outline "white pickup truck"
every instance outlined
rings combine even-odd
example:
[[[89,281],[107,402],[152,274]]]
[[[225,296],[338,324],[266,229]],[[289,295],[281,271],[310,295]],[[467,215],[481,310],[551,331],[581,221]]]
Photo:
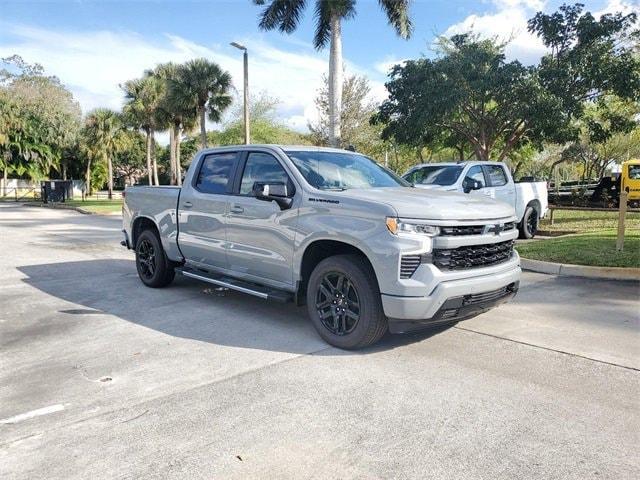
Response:
[[[403,178],[418,188],[463,192],[468,194],[486,196],[506,203],[514,207],[518,223],[521,238],[531,238],[536,234],[540,219],[546,215],[548,204],[547,187],[546,182],[514,182],[509,169],[504,163],[485,161],[468,161],[456,163],[441,163],[421,164],[414,167],[404,174]]]

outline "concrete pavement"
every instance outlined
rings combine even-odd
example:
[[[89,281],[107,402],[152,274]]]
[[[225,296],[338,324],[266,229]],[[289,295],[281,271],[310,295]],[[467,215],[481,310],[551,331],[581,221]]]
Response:
[[[520,292],[513,302],[453,328],[405,336],[391,336],[366,352],[344,352],[324,345],[308,322],[304,309],[271,303],[233,292],[223,292],[181,277],[165,290],[145,289],[137,278],[131,254],[119,246],[119,219],[58,210],[33,209],[0,203],[0,477],[5,478],[349,478],[640,478],[640,401],[639,284],[525,273]]]

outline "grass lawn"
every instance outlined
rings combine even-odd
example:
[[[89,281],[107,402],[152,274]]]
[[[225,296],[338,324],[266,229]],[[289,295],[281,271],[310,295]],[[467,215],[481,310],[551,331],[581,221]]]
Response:
[[[539,229],[545,231],[571,231],[580,233],[587,232],[591,232],[606,229],[616,229],[618,220],[618,212],[579,211],[565,210],[556,210],[554,213],[554,225],[550,225],[548,212],[547,217],[542,220]],[[640,229],[640,213],[632,212],[627,212],[626,217],[626,227],[627,231],[636,230]]]
[[[122,199],[110,200],[105,199],[103,200],[67,200],[64,204],[82,208],[93,213],[103,214],[115,212],[120,213],[122,208]]]
[[[624,246],[624,250],[620,252],[616,251],[616,230],[605,230],[581,234],[567,235],[546,240],[535,241],[515,246],[523,258],[561,263],[582,265],[616,267],[631,267],[640,268],[640,229],[627,227]]]

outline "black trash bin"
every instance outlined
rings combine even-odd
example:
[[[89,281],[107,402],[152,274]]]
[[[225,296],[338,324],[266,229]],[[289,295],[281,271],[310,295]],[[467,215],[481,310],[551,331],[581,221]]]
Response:
[[[44,181],[41,181],[41,197],[44,203],[53,203],[64,202],[69,198],[73,198],[73,182],[70,180],[48,180]]]

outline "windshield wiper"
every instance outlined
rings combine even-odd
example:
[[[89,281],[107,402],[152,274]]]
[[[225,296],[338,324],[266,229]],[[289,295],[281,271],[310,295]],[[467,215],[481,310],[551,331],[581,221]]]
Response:
[[[348,189],[344,187],[324,187],[320,189],[326,191],[344,191]]]

